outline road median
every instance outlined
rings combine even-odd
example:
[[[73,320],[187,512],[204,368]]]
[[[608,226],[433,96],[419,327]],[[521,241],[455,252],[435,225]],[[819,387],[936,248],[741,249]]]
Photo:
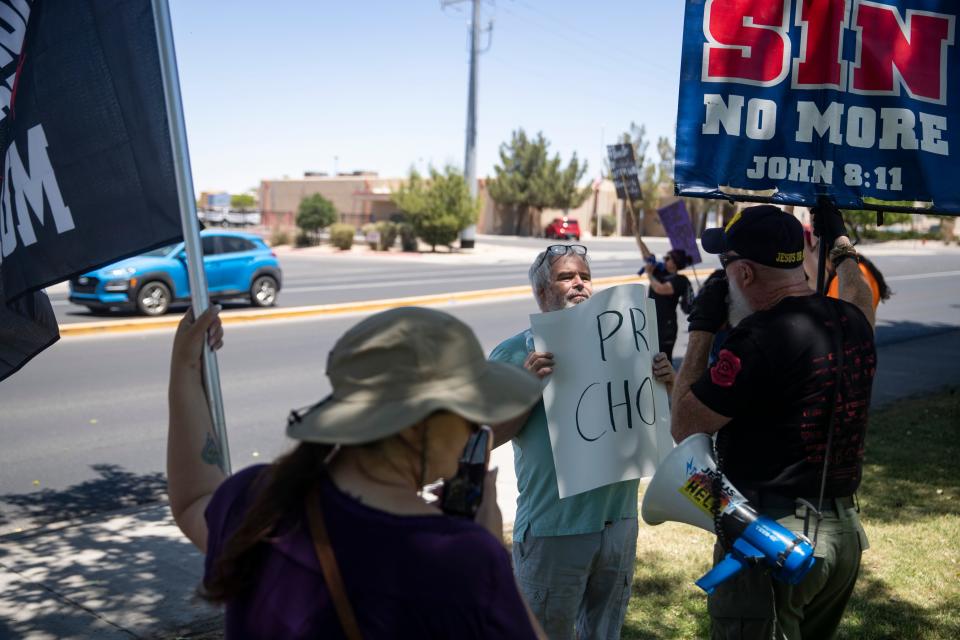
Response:
[[[529,284],[500,288],[361,301],[295,307],[225,311],[221,316],[224,325],[246,324],[271,320],[300,319],[373,312],[404,306],[433,306],[490,300],[498,300],[530,295]],[[174,329],[180,321],[180,314],[169,314],[159,318],[134,318],[65,324],[60,327],[61,338],[118,333]],[[595,278],[593,283],[599,288],[632,283],[642,283],[647,281],[646,276],[626,275]],[[685,271],[683,273],[700,277],[709,275],[709,271]]]

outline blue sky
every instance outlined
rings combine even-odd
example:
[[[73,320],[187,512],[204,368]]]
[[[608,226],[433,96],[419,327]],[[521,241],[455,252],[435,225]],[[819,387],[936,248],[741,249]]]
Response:
[[[373,170],[387,176],[405,175],[410,166],[453,164],[462,168],[466,114],[469,2],[441,9],[440,0],[349,1],[315,0],[170,0],[196,191],[222,189],[237,193],[258,185],[261,178],[300,177],[304,171]],[[481,56],[479,74],[478,175],[491,174],[500,144],[519,126],[531,133],[542,130],[565,161],[575,152],[589,161],[589,176],[599,174],[604,141],[609,143],[633,121],[646,124],[649,138],[673,134],[676,116],[683,12],[681,0],[642,0],[589,3],[572,0],[499,0],[483,3],[483,25],[493,19],[491,50]]]

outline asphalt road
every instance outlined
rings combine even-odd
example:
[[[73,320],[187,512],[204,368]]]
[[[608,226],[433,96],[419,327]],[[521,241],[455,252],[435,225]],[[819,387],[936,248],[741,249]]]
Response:
[[[158,500],[162,497],[166,431],[166,385],[171,331],[62,339],[0,386],[0,533]],[[357,321],[357,315],[294,321],[277,321],[230,327],[220,363],[234,469],[271,459],[290,445],[282,435],[288,411],[314,403],[330,390],[324,372],[326,355],[336,338]],[[885,250],[873,252],[896,294],[880,308],[879,344],[893,344],[960,328],[960,254]],[[304,277],[301,287],[332,287],[301,292],[315,303],[332,301],[339,291],[370,298],[389,292],[388,296],[427,292],[425,281],[449,291],[524,283],[523,266],[491,264],[439,269],[434,265],[341,264],[335,271],[328,260],[315,261],[330,271],[324,278],[311,273],[314,262],[290,268],[291,276]],[[536,311],[531,299],[514,299],[505,301],[445,306],[473,327],[487,350],[526,326],[526,314]],[[597,273],[606,275],[603,269],[635,268],[636,262],[598,262]],[[683,337],[676,352],[683,353]],[[396,283],[378,282],[390,278]]]
[[[308,251],[281,253],[279,257],[284,276],[283,288],[278,298],[277,307],[291,307],[497,288],[526,284],[526,267],[539,250],[553,242],[542,239],[499,238],[479,241],[510,249],[485,259],[482,247],[457,264],[455,256],[410,256],[394,252],[370,255],[341,255],[319,254]],[[584,240],[594,263],[594,272],[597,277],[634,274],[642,266],[633,238]],[[133,313],[94,314],[85,307],[69,303],[66,285],[59,285],[48,290],[59,324],[105,320],[117,317],[134,317]],[[665,238],[650,241],[651,250],[660,253],[668,247]],[[226,309],[247,308],[246,303],[224,303]],[[185,304],[174,309],[186,309]]]

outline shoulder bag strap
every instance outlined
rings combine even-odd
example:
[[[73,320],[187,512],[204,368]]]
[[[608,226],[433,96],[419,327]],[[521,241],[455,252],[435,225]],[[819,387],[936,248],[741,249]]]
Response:
[[[318,485],[308,493],[306,504],[306,510],[311,537],[313,541],[315,553],[319,561],[326,584],[337,612],[338,617],[344,632],[348,640],[363,640],[353,609],[347,596],[337,561],[331,545],[320,506],[320,493]]]

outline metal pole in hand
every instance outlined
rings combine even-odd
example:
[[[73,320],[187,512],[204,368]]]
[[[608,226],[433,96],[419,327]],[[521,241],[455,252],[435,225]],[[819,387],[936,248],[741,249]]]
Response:
[[[157,37],[158,51],[167,113],[182,225],[187,257],[188,272],[194,317],[198,317],[210,306],[205,274],[190,161],[169,8],[167,0],[151,0]],[[223,406],[218,364],[216,355],[205,341],[203,357],[204,380],[214,431],[220,450],[220,467],[227,475],[232,472]]]
[[[813,232],[818,238],[818,249],[817,282],[816,291],[820,294],[825,294],[825,274],[828,246],[825,231],[825,224],[823,219],[828,209],[833,206],[831,200],[825,196],[819,196],[817,204],[811,212],[814,216],[813,221]],[[817,213],[816,208],[821,208],[822,213]]]
[[[827,254],[827,243],[822,235],[819,239],[818,248],[817,284],[817,292],[821,294],[825,294],[825,274]]]

